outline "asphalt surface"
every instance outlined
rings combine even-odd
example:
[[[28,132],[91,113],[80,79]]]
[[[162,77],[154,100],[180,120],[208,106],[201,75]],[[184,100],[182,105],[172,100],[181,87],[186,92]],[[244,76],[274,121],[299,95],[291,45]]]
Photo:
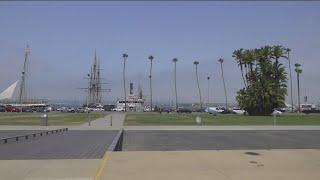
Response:
[[[15,142],[11,142],[6,144],[0,144],[0,160],[10,160],[39,159],[94,159],[101,158],[108,147],[112,142],[118,131],[67,131],[35,138],[31,138],[27,140]]]
[[[320,149],[320,131],[286,130],[278,130],[274,131],[270,130],[255,131],[253,130],[247,131],[243,130],[237,131],[238,130],[202,131],[193,130],[175,131],[167,131],[163,130],[155,131],[136,131],[132,130],[130,131],[125,131],[123,146],[123,151],[157,151],[190,150],[230,150],[235,149],[235,150],[258,149]]]

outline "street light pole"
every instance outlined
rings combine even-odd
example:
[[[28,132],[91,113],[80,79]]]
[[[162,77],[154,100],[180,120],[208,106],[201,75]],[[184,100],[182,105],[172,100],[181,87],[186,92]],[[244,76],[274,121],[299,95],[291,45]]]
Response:
[[[210,94],[210,76],[207,77],[208,83],[208,93],[207,91],[208,95],[207,93],[207,100],[208,98],[207,102],[207,106],[209,106],[210,100],[209,96]]]
[[[89,99],[91,94],[90,79],[90,74],[87,75],[88,79],[88,88],[87,103],[87,109],[88,121],[88,125],[91,126],[91,122],[89,108]]]
[[[291,112],[293,113],[294,112],[293,107],[293,94],[292,90],[293,92],[292,87],[292,77],[291,66],[290,55],[290,51],[292,50],[288,49],[287,50],[288,56],[287,57],[289,65],[289,69],[290,81],[290,88],[291,102]]]

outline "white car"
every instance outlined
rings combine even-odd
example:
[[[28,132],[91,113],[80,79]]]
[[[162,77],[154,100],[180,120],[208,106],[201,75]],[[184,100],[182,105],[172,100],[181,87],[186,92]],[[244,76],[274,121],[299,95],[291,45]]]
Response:
[[[232,111],[233,113],[243,115],[245,112],[246,111],[239,108],[233,108]]]
[[[112,109],[112,111],[123,112],[124,110],[124,108],[116,108]]]
[[[283,113],[281,111],[275,110],[272,112],[272,115],[281,115]]]
[[[219,113],[223,112],[223,110],[217,107],[208,107],[205,109],[205,113],[206,112],[210,114],[217,115]]]

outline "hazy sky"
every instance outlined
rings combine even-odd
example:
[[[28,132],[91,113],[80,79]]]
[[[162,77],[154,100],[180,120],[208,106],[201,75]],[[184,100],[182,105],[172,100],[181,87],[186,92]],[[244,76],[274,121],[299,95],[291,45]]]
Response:
[[[175,57],[179,59],[177,64],[179,100],[185,102],[196,102],[198,97],[193,60],[199,60],[200,83],[205,103],[207,99],[207,75],[211,76],[210,95],[210,102],[223,102],[224,98],[218,59],[223,56],[228,95],[231,102],[235,102],[235,93],[243,86],[240,76],[240,71],[232,57],[233,50],[240,48],[253,48],[265,45],[283,45],[292,49],[292,63],[298,62],[302,64],[303,72],[301,77],[302,95],[307,94],[310,102],[320,102],[319,66],[320,40],[320,2],[233,2],[120,2],[58,2],[0,2],[0,92],[20,77],[23,61],[23,50],[28,42],[31,48],[28,83],[28,94],[32,97],[54,99],[85,100],[85,93],[77,88],[86,86],[86,76],[92,63],[95,48],[103,70],[103,75],[110,84],[105,88],[111,88],[111,92],[104,94],[104,99],[109,101],[122,97],[122,61],[121,54],[127,52],[129,56],[127,63],[127,82],[134,82],[136,87],[140,82],[146,95],[149,95],[148,82],[148,74],[149,62],[147,58],[150,54],[154,55],[154,101],[168,101],[174,97],[173,80],[173,64],[171,59]],[[296,83],[294,83],[294,97],[296,97]]]

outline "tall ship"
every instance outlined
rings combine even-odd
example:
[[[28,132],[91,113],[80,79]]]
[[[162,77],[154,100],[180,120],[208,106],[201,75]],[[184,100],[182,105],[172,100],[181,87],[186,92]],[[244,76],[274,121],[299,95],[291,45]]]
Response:
[[[0,93],[0,105],[3,106],[7,107],[7,111],[10,111],[11,107],[15,107],[13,108],[17,110],[15,111],[20,111],[24,108],[42,108],[47,107],[48,100],[44,99],[32,99],[27,97],[27,79],[28,75],[27,68],[28,63],[30,54],[30,48],[28,44],[25,49],[24,56],[23,66],[21,74],[21,79],[17,80],[6,89]],[[15,94],[17,94],[16,98]]]
[[[90,69],[90,73],[87,74],[88,83],[88,87],[84,88],[79,88],[81,89],[85,89],[87,93],[86,103],[87,104],[83,105],[92,110],[98,110],[103,108],[102,101],[103,100],[102,95],[103,92],[108,92],[111,90],[109,89],[105,89],[101,86],[104,84],[108,84],[101,81],[103,80],[101,72],[100,63],[97,57],[97,54],[95,50],[93,63]]]

